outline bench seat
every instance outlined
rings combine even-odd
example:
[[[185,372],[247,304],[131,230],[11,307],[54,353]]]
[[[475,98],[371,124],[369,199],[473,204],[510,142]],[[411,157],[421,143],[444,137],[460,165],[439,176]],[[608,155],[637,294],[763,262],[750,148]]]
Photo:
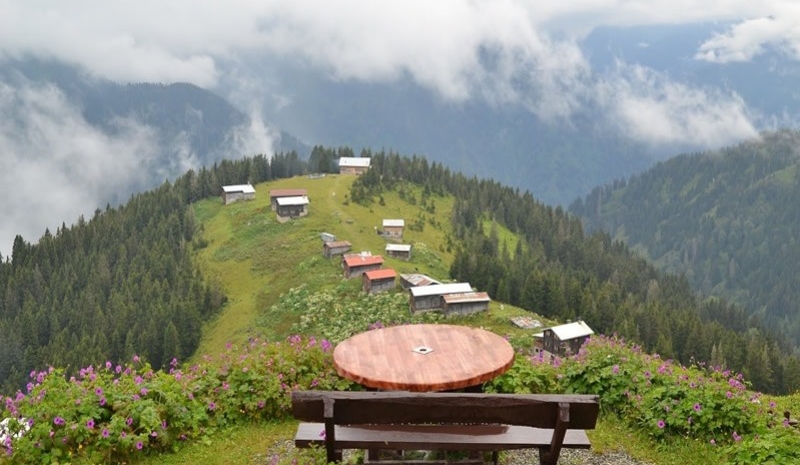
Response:
[[[465,452],[477,458],[484,452],[491,452],[493,464],[498,464],[499,451],[538,448],[540,465],[556,465],[562,447],[586,449],[591,447],[586,430],[595,428],[599,410],[598,397],[594,395],[445,393],[310,391],[293,391],[292,396],[292,413],[300,422],[294,443],[298,447],[324,446],[328,462],[341,462],[343,449],[416,451],[420,450]],[[400,461],[396,463],[436,463],[440,462]]]
[[[518,449],[548,447],[552,442],[553,430],[515,425],[363,425],[353,426],[335,425],[336,443],[343,449],[370,449],[381,447],[388,449],[424,449],[496,451]],[[325,427],[324,423],[300,423],[295,438],[296,447],[325,446],[324,432]],[[567,430],[561,447],[584,449],[589,449],[591,445],[585,430]]]

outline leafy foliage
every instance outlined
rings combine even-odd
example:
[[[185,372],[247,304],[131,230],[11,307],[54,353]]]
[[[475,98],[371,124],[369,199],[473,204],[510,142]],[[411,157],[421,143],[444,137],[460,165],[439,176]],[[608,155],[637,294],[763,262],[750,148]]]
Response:
[[[300,334],[317,335],[335,343],[339,342],[355,334],[371,329],[409,323],[430,323],[446,320],[440,312],[429,312],[412,315],[409,310],[408,298],[405,293],[395,292],[387,292],[371,295],[359,291],[353,292],[347,289],[347,285],[341,285],[338,289],[314,292],[303,286],[292,289],[281,297],[278,303],[263,317],[269,320],[269,315],[290,311],[297,316],[298,320],[292,330]]]
[[[336,375],[330,355],[331,345],[328,341],[294,336],[283,342],[271,343],[255,340],[242,347],[230,346],[219,358],[206,357],[198,364],[181,370],[174,361],[169,371],[156,371],[137,356],[123,366],[107,362],[99,367],[90,366],[80,370],[77,377],[67,377],[61,369],[33,372],[25,394],[18,392],[16,396],[5,398],[0,413],[0,417],[21,419],[0,446],[3,452],[0,463],[18,464],[39,463],[61,463],[79,460],[91,463],[118,463],[140,454],[171,450],[179,447],[182,442],[206,438],[219,428],[246,421],[284,419],[290,406],[289,391],[297,389],[347,389],[351,384]]]

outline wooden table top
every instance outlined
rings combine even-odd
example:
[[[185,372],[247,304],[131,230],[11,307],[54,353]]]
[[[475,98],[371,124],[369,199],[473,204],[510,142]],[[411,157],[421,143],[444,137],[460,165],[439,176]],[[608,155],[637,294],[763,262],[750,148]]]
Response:
[[[333,354],[335,368],[341,376],[369,387],[384,390],[402,390],[420,392],[455,390],[484,383],[507,371],[513,365],[514,351],[509,342],[500,336],[488,331],[466,326],[426,324],[396,326],[367,331],[354,336],[337,345]]]

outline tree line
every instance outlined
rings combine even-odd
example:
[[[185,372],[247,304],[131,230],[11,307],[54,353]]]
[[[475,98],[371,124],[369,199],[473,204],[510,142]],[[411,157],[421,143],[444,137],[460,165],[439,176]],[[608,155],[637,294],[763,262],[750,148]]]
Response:
[[[10,257],[0,257],[0,392],[9,392],[24,386],[30,371],[56,366],[74,370],[92,364],[129,360],[135,354],[145,357],[155,367],[167,366],[174,356],[182,360],[193,354],[200,341],[202,323],[218,312],[226,299],[220,287],[202,275],[191,259],[199,227],[193,215],[192,202],[220,194],[222,185],[260,182],[297,175],[307,171],[307,163],[294,152],[269,156],[259,155],[234,161],[225,160],[210,167],[189,171],[173,182],[166,182],[154,190],[132,196],[124,205],[96,210],[92,219],[79,218],[72,226],[64,224],[54,232],[47,230],[36,244],[30,243],[20,236],[15,237]]]
[[[201,273],[191,260],[193,248],[203,246],[191,203],[218,194],[222,185],[261,182],[313,172],[336,172],[338,157],[353,155],[352,149],[315,147],[306,161],[293,152],[225,161],[186,174],[151,191],[132,196],[125,205],[96,210],[93,218],[46,232],[34,245],[17,236],[10,257],[0,258],[0,387],[4,392],[24,385],[29,371],[55,365],[69,369],[143,355],[157,368],[193,354],[199,342],[202,322],[217,313],[226,300],[220,288]],[[350,200],[367,204],[380,199],[382,192],[412,183],[423,186],[423,198],[452,194],[456,200],[451,219],[452,233],[448,243],[456,251],[451,270],[453,279],[468,281],[494,298],[562,321],[581,318],[600,333],[615,333],[642,343],[646,349],[685,363],[708,362],[743,371],[757,390],[780,393],[800,388],[800,365],[784,338],[770,333],[737,306],[720,299],[700,299],[683,277],[661,272],[604,232],[585,234],[580,220],[561,209],[540,204],[532,195],[492,181],[451,172],[446,166],[417,156],[362,150],[360,155],[372,158],[371,169],[353,184]],[[499,225],[519,237],[512,251],[498,236]]]
[[[625,239],[629,245],[643,251],[663,270],[685,275],[693,287],[705,295],[723,296],[745,307],[748,313],[773,330],[787,335],[795,346],[800,345],[800,318],[797,311],[800,289],[797,285],[797,264],[800,259],[800,235],[800,212],[796,207],[800,199],[800,132],[786,130],[765,134],[759,139],[716,151],[682,155],[664,162],[626,182],[619,182],[596,189],[584,199],[577,200],[569,210],[581,217],[588,228],[606,230]]]
[[[373,201],[386,189],[394,189],[405,181],[425,186],[425,192],[453,195],[456,200],[451,220],[456,252],[450,276],[487,292],[493,299],[509,303],[561,321],[584,319],[597,333],[616,334],[641,343],[646,350],[685,364],[706,363],[743,372],[756,390],[777,393],[792,392],[800,388],[800,362],[783,336],[769,331],[758,320],[749,318],[743,308],[721,299],[698,297],[685,277],[662,272],[605,232],[585,233],[580,219],[560,209],[538,203],[531,195],[490,180],[466,177],[418,157],[405,158],[395,154],[372,154],[371,170],[354,184],[351,198],[366,203]],[[513,250],[498,238],[497,225],[515,233],[519,240]]]

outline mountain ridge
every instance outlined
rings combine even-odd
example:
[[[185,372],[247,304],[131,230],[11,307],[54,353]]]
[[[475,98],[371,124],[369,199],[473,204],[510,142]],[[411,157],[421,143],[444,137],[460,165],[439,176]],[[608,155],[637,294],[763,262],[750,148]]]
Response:
[[[762,134],[761,138],[716,151],[682,155],[660,163],[640,175],[596,189],[584,199],[573,204],[569,211],[583,218],[588,230],[605,229],[654,261],[661,269],[685,275],[702,294],[722,296],[746,306],[751,315],[761,319],[777,330],[783,331],[797,341],[800,330],[792,309],[799,296],[794,291],[798,258],[795,233],[798,219],[794,207],[800,199],[798,184],[800,169],[800,151],[796,148],[800,137],[799,131],[786,130]]]

